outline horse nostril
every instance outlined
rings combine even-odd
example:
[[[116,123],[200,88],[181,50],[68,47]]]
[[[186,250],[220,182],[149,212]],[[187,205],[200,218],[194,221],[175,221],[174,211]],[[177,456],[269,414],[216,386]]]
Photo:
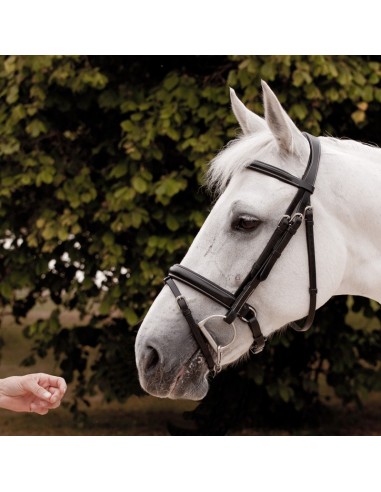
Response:
[[[157,350],[151,346],[148,346],[146,350],[145,361],[144,365],[145,371],[146,372],[154,371],[159,363],[160,363],[160,359],[159,354]]]

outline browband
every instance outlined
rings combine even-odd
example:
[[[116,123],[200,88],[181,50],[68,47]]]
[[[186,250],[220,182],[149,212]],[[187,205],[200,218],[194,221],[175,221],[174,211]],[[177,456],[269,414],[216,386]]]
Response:
[[[314,186],[306,182],[302,179],[298,178],[283,170],[262,162],[263,161],[256,160],[247,166],[248,169],[254,170],[266,175],[273,177],[279,180],[291,185],[305,190],[312,194],[314,191]]]

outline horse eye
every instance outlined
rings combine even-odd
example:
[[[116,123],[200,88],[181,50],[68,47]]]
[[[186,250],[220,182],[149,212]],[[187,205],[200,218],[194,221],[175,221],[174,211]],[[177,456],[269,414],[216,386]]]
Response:
[[[240,216],[234,220],[232,224],[232,228],[235,230],[243,231],[247,231],[249,232],[255,230],[261,223],[261,221],[251,216]]]

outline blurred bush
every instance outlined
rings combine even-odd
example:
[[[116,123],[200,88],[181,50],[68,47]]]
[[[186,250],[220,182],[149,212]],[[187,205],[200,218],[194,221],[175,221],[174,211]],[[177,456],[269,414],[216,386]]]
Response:
[[[0,58],[0,302],[3,309],[10,307],[17,321],[23,320],[43,296],[49,295],[55,306],[48,320],[39,320],[25,327],[25,335],[35,341],[33,353],[24,361],[30,365],[52,348],[67,381],[77,384],[73,408],[90,393],[101,390],[107,399],[125,400],[129,395],[139,392],[134,364],[133,342],[135,335],[134,326],[143,315],[161,287],[167,267],[181,259],[207,215],[211,200],[201,186],[208,160],[237,133],[237,125],[230,111],[228,85],[233,86],[249,108],[261,114],[260,78],[267,80],[298,126],[314,134],[326,133],[379,143],[381,88],[381,58],[366,56],[143,56],[4,56]],[[358,401],[367,390],[379,387],[378,360],[381,347],[378,332],[348,327],[348,310],[356,310],[379,323],[379,308],[366,299],[356,299],[353,305],[345,298],[336,298],[321,310],[314,329],[304,335],[290,333],[274,339],[266,353],[241,367],[235,374],[250,384],[251,404],[258,414],[270,408],[302,411],[318,400],[318,378],[323,377],[343,401]],[[60,313],[74,310],[82,316],[81,326],[63,328]]]

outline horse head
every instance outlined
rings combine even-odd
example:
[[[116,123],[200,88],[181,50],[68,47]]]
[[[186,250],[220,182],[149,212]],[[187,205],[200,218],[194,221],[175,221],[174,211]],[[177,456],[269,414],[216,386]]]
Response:
[[[254,161],[269,163],[283,172],[299,178],[303,177],[311,151],[308,139],[299,131],[267,84],[263,83],[265,118],[261,117],[248,110],[231,89],[232,109],[243,133],[223,149],[210,164],[207,175],[207,184],[217,193],[218,199],[181,263],[179,273],[189,271],[222,288],[228,295],[237,291],[268,244],[295,195],[295,187],[281,179],[272,179],[271,175],[254,172],[248,166]],[[173,276],[176,287],[165,285],[150,308],[140,328],[136,341],[136,359],[141,386],[149,393],[158,397],[202,399],[208,391],[208,375],[212,372],[210,364],[190,328],[190,322],[179,307],[189,311],[195,324],[195,330],[199,329],[212,360],[219,367],[226,367],[248,354],[253,344],[253,332],[244,315],[232,317],[230,323],[226,323],[227,307],[185,281]],[[302,223],[272,268],[265,281],[261,282],[244,302],[253,309],[261,334],[266,338],[289,323],[306,316],[310,301],[309,254],[306,247],[305,223]],[[312,202],[315,215],[316,261],[319,283],[316,307],[322,306],[337,290],[342,281],[346,258],[338,227],[325,203],[329,191],[322,184],[327,173],[319,171]],[[288,226],[295,219],[287,217]]]

